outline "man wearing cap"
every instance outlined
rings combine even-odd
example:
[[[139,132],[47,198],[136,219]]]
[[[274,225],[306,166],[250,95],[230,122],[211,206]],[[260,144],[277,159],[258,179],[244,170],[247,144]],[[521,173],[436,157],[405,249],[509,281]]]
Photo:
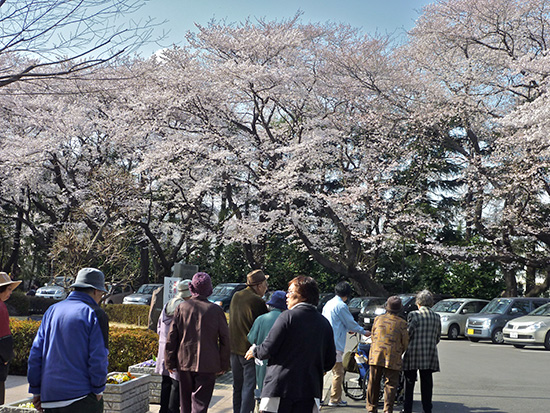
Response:
[[[369,354],[370,375],[367,388],[367,412],[377,412],[381,381],[384,376],[384,413],[392,413],[402,364],[402,356],[408,346],[409,338],[407,328],[407,322],[397,315],[402,309],[401,299],[397,296],[388,297],[385,305],[386,313],[376,317],[372,329],[372,343]]]
[[[177,371],[170,372],[164,362],[165,347],[169,330],[173,319],[176,308],[183,302],[191,298],[191,293],[189,290],[189,283],[192,281],[187,279],[181,280],[177,283],[177,293],[164,307],[157,322],[157,333],[159,336],[159,343],[157,359],[155,370],[156,373],[162,375],[160,399],[160,408],[159,413],[178,413],[180,409],[179,386],[179,379]]]
[[[342,400],[343,382],[344,375],[343,358],[346,342],[346,334],[351,331],[369,336],[370,332],[367,331],[356,322],[351,314],[346,302],[351,296],[352,290],[349,283],[342,281],[335,286],[335,297],[328,301],[324,307],[322,313],[328,320],[332,327],[334,336],[334,341],[336,349],[336,362],[332,370],[333,377],[330,398],[328,406],[338,406],[342,407],[347,406],[347,402]]]
[[[254,345],[259,345],[264,341],[276,320],[283,311],[287,309],[286,302],[286,291],[276,290],[271,296],[268,302],[266,303],[269,310],[269,312],[260,316],[255,320],[247,337],[249,342]],[[255,397],[258,400],[260,397],[264,379],[266,374],[267,360],[257,360],[255,368],[256,370],[256,375],[257,391]]]
[[[31,349],[28,361],[28,372],[29,392],[34,395],[33,400],[34,406],[40,411],[60,413],[90,413],[103,412],[103,403],[102,394],[105,388],[108,363],[108,320],[106,314],[98,305],[106,291],[104,274],[99,270],[94,268],[84,268],[79,271],[75,281],[71,286],[75,289],[66,299],[51,306],[44,315]]]
[[[268,312],[267,306],[262,298],[268,288],[267,279],[270,277],[261,270],[254,270],[247,275],[247,288],[234,294],[230,305],[229,320],[229,327],[231,351],[231,367],[233,375],[233,413],[251,413],[254,409],[254,393],[256,386],[255,360],[246,360],[244,356],[250,347],[247,336],[256,318]]]

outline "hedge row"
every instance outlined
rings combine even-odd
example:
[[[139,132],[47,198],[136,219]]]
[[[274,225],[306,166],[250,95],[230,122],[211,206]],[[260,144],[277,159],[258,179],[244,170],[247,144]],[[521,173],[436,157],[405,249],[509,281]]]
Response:
[[[7,307],[11,316],[25,316],[37,314],[43,314],[50,306],[58,301],[53,299],[34,296],[28,296],[22,291],[15,290],[6,302]]]
[[[108,304],[102,306],[108,316],[110,322],[113,322],[127,324],[138,326],[148,326],[148,316],[150,307],[146,305],[115,304]]]
[[[11,316],[19,316],[40,315],[44,314],[47,309],[58,301],[53,299],[33,296],[27,296],[21,291],[16,290],[6,303]],[[110,321],[114,322],[134,325],[139,326],[148,326],[148,320],[149,306],[145,305],[131,305],[109,304],[103,306],[108,316]]]
[[[156,357],[158,350],[158,335],[150,330],[139,328],[123,328],[110,326],[109,335],[109,371],[127,371],[129,366],[150,359],[154,356]],[[16,355],[14,360],[10,364],[10,374],[21,375],[26,375],[27,371],[27,361],[31,346],[41,321],[10,319],[10,326],[14,341],[14,346]],[[143,307],[148,308],[145,306],[132,306],[135,307]],[[118,305],[122,308],[127,306]]]

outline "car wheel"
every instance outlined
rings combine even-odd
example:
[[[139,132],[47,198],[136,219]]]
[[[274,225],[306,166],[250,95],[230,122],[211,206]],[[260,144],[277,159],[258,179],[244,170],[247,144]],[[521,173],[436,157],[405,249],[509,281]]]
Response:
[[[521,349],[525,347],[525,345],[516,344],[512,345],[516,348],[517,348]]]
[[[472,342],[476,343],[480,341],[480,339],[479,338],[469,337],[467,338]]]
[[[545,337],[544,346],[546,350],[550,350],[550,330],[546,335]]]
[[[460,332],[459,326],[455,324],[453,324],[449,327],[448,334],[448,338],[454,340],[458,339]]]
[[[503,333],[501,328],[497,328],[492,332],[491,337],[492,343],[497,344],[503,344],[504,342]]]

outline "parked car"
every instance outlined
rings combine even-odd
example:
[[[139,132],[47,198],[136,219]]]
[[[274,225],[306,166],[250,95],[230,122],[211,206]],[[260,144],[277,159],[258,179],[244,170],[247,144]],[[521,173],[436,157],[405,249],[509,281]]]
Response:
[[[377,305],[382,304],[382,305],[386,302],[386,298],[380,297],[363,296],[359,297],[355,297],[350,300],[348,304],[350,312],[356,321],[358,322],[361,309],[366,307],[370,305]]]
[[[438,301],[432,308],[432,310],[440,315],[441,323],[441,335],[446,336],[450,339],[455,339],[465,334],[466,323],[469,316],[480,312],[489,302],[488,300],[468,298],[455,298]]]
[[[510,298],[495,298],[478,314],[468,318],[466,326],[466,337],[471,341],[476,342],[483,339],[486,340],[490,339],[493,343],[498,344],[504,343],[503,328],[508,321],[526,315],[537,308],[549,302],[549,298],[508,297]]]
[[[365,329],[370,330],[374,322],[374,318],[377,316],[386,313],[385,304],[386,298],[381,304],[376,304],[370,305],[362,309],[359,316],[359,324],[362,325]],[[397,295],[402,301],[403,308],[398,315],[407,321],[408,314],[413,311],[418,310],[416,303],[416,294],[412,293],[405,294],[399,294]],[[433,294],[434,304],[445,298],[451,298],[447,295],[437,294]]]
[[[57,300],[63,300],[68,296],[69,292],[69,285],[71,285],[74,279],[61,276],[60,277],[56,277],[50,282],[41,287],[36,290],[35,296],[45,298],[51,298]]]
[[[227,312],[229,308],[232,298],[235,293],[244,289],[247,287],[245,283],[223,283],[218,285],[214,288],[210,297],[208,297],[208,300],[220,306],[223,310]]]
[[[122,285],[114,285],[110,284],[106,286],[108,291],[103,299],[106,304],[120,304],[124,301],[122,300],[129,295],[134,293],[133,288],[129,285],[126,284]]]
[[[503,328],[503,339],[506,344],[512,344],[517,348],[522,348],[527,345],[544,346],[546,350],[550,350],[550,302],[539,307],[527,315],[509,321]]]
[[[163,286],[163,284],[142,284],[139,288],[135,293],[127,295],[128,296],[124,297],[122,303],[127,304],[150,305],[153,293],[156,289]]]

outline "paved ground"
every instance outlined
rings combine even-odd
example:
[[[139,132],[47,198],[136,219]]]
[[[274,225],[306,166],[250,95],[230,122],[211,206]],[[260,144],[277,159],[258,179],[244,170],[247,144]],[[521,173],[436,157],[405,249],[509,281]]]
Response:
[[[228,373],[217,380],[209,410],[213,413],[232,413],[232,373]],[[31,397],[28,391],[28,384],[25,376],[17,376],[9,375],[6,384],[6,404],[24,400]],[[150,404],[150,412],[159,412],[159,405]],[[336,412],[343,409],[339,408],[324,407],[323,409],[332,412]],[[326,385],[330,385],[330,380],[327,376]],[[364,402],[362,402],[360,407],[364,409]],[[328,387],[324,392],[328,392]]]

